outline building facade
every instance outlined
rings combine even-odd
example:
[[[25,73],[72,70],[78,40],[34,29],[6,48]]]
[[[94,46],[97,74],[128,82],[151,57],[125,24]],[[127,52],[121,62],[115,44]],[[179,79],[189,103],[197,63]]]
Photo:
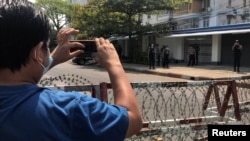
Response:
[[[144,53],[147,49],[148,44],[152,43],[156,43],[160,45],[168,45],[171,51],[171,57],[182,62],[188,62],[188,46],[191,44],[197,44],[200,46],[199,59],[199,64],[206,63],[230,65],[233,63],[232,50],[232,46],[236,39],[243,45],[242,66],[250,64],[250,60],[246,58],[250,52],[250,40],[248,39],[250,34],[250,17],[249,13],[250,7],[250,0],[194,0],[190,3],[183,3],[180,8],[176,10],[172,13],[164,13],[160,15],[143,15],[143,24],[165,24],[171,22],[175,23],[174,30],[169,34],[153,35],[147,35],[143,36],[142,41],[142,50]]]

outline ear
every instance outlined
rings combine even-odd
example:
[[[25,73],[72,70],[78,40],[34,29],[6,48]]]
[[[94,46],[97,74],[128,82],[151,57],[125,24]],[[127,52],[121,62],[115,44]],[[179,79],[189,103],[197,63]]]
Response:
[[[35,58],[34,59],[41,63],[43,62],[44,55],[43,51],[44,53],[42,46],[43,46],[43,42],[42,41],[40,42],[33,48],[32,53],[34,55],[31,55]]]

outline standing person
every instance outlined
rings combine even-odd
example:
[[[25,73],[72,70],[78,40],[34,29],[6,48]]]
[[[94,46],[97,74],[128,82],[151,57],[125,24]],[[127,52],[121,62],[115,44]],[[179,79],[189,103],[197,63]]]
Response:
[[[193,47],[194,45],[195,53],[195,65],[198,65],[199,61],[199,54],[200,48],[198,44],[194,44]]]
[[[170,51],[168,47],[169,46],[164,45],[163,48],[163,68],[166,68],[164,67],[169,68],[169,59]]]
[[[159,45],[157,43],[155,46],[156,51],[157,65],[158,66],[160,66],[161,58],[161,50]]]
[[[45,87],[41,87],[37,84],[40,80],[44,73],[53,67],[83,53],[82,49],[70,53],[70,49],[76,47],[83,47],[82,43],[70,42],[70,36],[79,32],[73,28],[63,29],[58,32],[57,37],[58,44],[51,54],[48,47],[51,30],[49,20],[42,10],[38,8],[32,3],[25,0],[0,0],[0,6],[0,77],[0,140],[3,141],[103,141],[124,141],[124,139],[138,133],[142,126],[142,119],[138,104],[133,90],[128,79],[113,45],[109,41],[102,38],[96,38],[95,41],[97,47],[98,55],[96,59],[108,72],[113,89],[114,101],[113,105],[103,102],[86,94],[84,94],[74,91],[68,92],[61,90],[53,90]]]
[[[155,69],[155,49],[153,45],[153,44],[149,47],[148,51],[149,65],[149,69]]]
[[[195,50],[193,46],[191,45],[189,45],[189,49],[188,50],[189,56],[188,65],[186,66],[193,66],[195,63]]]
[[[236,40],[232,47],[234,62],[234,69],[233,67],[234,71],[240,72],[240,64],[242,51],[243,47],[242,46],[239,42],[240,41]]]

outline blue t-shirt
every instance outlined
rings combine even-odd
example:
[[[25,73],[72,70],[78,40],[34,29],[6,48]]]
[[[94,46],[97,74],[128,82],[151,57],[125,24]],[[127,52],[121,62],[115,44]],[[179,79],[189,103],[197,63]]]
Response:
[[[67,92],[38,87],[37,85],[33,85],[12,86],[0,86],[0,141],[123,141],[128,127],[128,115],[127,110],[123,107],[108,104],[90,96],[78,93],[79,92]]]

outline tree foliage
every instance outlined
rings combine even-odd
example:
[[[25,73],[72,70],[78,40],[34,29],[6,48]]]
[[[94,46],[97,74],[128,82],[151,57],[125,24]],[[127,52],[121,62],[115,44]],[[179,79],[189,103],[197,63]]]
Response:
[[[141,18],[142,14],[155,14],[163,11],[171,13],[178,5],[184,2],[189,2],[193,0],[88,0],[87,5],[73,4],[63,0],[37,0],[36,5],[42,8],[46,13],[50,19],[55,31],[54,37],[58,30],[69,24],[72,27],[74,27],[80,30],[80,34],[78,35],[78,39],[91,39],[95,37],[109,37],[112,35],[129,35],[129,40],[133,34],[143,34],[149,32],[153,32],[157,33],[162,32],[167,32],[171,29],[166,20],[166,25],[142,25],[142,20]],[[130,54],[134,51],[131,49],[132,52],[128,54]]]
[[[50,39],[50,47],[53,49],[56,45],[56,35],[60,29],[66,26],[67,26],[70,21],[72,13],[72,4],[63,0],[36,0],[35,5],[41,8],[45,12],[49,19],[52,26],[52,31]]]
[[[72,4],[63,0],[36,0],[36,2],[35,4],[39,7],[43,9],[49,18],[54,29],[55,30],[57,31],[66,26],[69,22],[70,18],[73,13],[72,12]]]
[[[82,37],[83,38],[92,38],[98,36],[105,36],[101,34],[109,34],[104,32],[104,25],[103,25],[106,18],[105,17],[102,13],[103,10],[102,3],[105,1],[101,0],[97,0],[99,1],[88,1],[90,2],[86,5],[83,5],[75,4],[74,9],[74,14],[72,17],[71,26],[76,28],[80,29]],[[91,2],[91,4],[89,3]]]
[[[133,58],[133,49],[131,43],[131,38],[133,34],[142,35],[149,32],[157,34],[160,33],[165,33],[171,30],[171,27],[167,20],[165,24],[159,25],[152,25],[148,24],[146,25],[142,25],[142,17],[141,19],[142,14],[156,14],[162,12],[162,11],[171,13],[176,8],[183,2],[189,2],[192,0],[89,0],[87,4],[83,6],[76,5],[75,8],[76,11],[73,17],[72,26],[81,29],[82,33],[80,38],[92,38],[97,36],[108,37],[112,35],[129,35],[129,43],[128,45],[130,54]]]
[[[133,34],[140,35],[150,32],[152,33],[153,32],[157,33],[162,32],[167,32],[171,29],[167,23],[168,22],[167,20],[165,25],[155,25],[157,26],[151,25],[142,25],[142,20],[141,18],[142,14],[149,14],[156,13],[162,11],[173,11],[173,7],[177,2],[184,1],[182,0],[117,0],[107,0],[104,4],[104,6],[108,12],[117,12],[123,15],[124,15],[125,19],[123,22],[124,28],[123,28],[126,33],[129,37],[129,44],[128,42],[129,52],[130,58],[134,58],[134,48],[131,42],[131,38]]]
[[[74,10],[75,11],[72,19],[71,26],[80,29],[82,38],[91,38],[100,36],[104,37],[108,37],[113,34],[118,33],[123,33],[124,27],[125,16],[122,14],[118,12],[111,12],[107,11],[106,7],[104,6],[105,0],[90,0],[87,4],[82,6],[78,4],[75,5]]]
[[[127,19],[125,20],[124,25],[129,28],[127,30],[126,28],[127,34],[132,34],[132,32],[137,33],[142,33],[147,30],[150,31],[154,31],[163,32],[162,28],[164,27],[168,27],[168,25],[157,25],[158,26],[147,25],[144,27],[140,27],[142,26],[141,24],[142,22],[140,18],[140,15],[145,14],[149,14],[147,15],[154,14],[158,14],[162,12],[162,11],[167,12],[170,14],[181,4],[185,2],[190,2],[193,0],[117,0],[107,0],[105,4],[104,5],[109,12],[117,12],[121,13],[125,15]],[[136,30],[138,29],[143,29],[140,31]],[[164,30],[164,32],[167,32],[167,30]],[[171,28],[166,28],[169,30]],[[168,20],[166,23],[167,24]]]
[[[81,33],[80,36],[83,38],[91,38],[99,36],[107,37],[111,35],[129,35],[141,33],[142,34],[149,31],[157,31],[159,28],[161,32],[163,27],[168,27],[167,25],[163,26],[142,25],[142,20],[140,16],[143,14],[150,14],[162,11],[172,11],[180,4],[184,2],[190,2],[193,0],[88,0],[88,3],[85,5],[76,4],[72,4],[67,1],[63,0],[37,0],[36,5],[42,8],[46,13],[50,19],[55,31],[56,32],[65,26],[70,23],[70,26],[80,29]]]

